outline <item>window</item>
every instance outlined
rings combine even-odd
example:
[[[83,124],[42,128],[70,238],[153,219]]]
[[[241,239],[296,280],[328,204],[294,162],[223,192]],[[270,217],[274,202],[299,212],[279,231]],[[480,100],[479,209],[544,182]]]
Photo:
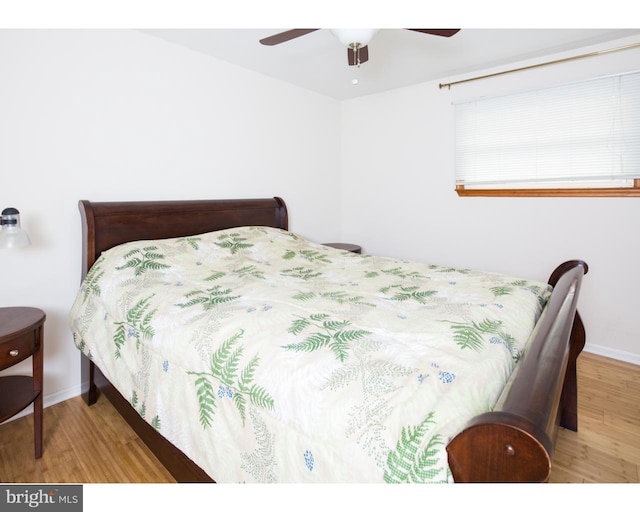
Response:
[[[493,98],[485,98],[455,105],[456,127],[455,147],[456,165],[456,189],[460,195],[511,195],[640,196],[640,71],[563,85],[558,87]]]

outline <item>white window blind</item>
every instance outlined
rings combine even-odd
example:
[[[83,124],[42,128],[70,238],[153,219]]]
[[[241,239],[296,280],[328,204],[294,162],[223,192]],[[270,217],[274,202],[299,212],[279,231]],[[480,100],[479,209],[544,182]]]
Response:
[[[455,153],[456,157],[456,182],[466,188],[614,187],[632,186],[634,178],[640,178],[640,71],[574,83],[547,89],[462,103],[455,105],[456,125]]]

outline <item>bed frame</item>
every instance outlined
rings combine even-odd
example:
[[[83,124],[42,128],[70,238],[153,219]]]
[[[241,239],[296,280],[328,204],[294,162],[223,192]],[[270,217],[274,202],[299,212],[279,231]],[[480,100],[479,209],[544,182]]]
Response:
[[[494,411],[475,417],[447,446],[450,468],[456,482],[547,482],[549,477],[554,444],[558,426],[577,431],[577,386],[576,361],[585,344],[584,326],[576,309],[582,278],[589,268],[582,260],[572,260],[559,265],[548,279],[554,291],[532,335],[526,351],[509,380]],[[246,225],[267,226],[288,229],[288,213],[284,201],[277,197],[265,199],[246,199],[122,202],[79,202],[82,224],[82,279],[104,250],[128,241],[181,237]],[[95,403],[100,392],[106,396],[178,482],[213,482],[212,478],[143,420],[87,356],[82,355],[82,395],[88,405]]]

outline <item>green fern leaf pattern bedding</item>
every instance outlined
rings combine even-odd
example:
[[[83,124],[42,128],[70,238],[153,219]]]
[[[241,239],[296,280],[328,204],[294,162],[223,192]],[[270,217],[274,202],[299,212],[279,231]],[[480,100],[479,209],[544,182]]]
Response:
[[[127,243],[103,253],[86,277],[69,314],[75,345],[93,360],[142,417],[219,482],[451,482],[445,446],[472,416],[491,410],[521,354],[551,291],[546,284],[500,275],[352,253],[316,244],[291,232],[261,227],[243,227],[185,238]]]

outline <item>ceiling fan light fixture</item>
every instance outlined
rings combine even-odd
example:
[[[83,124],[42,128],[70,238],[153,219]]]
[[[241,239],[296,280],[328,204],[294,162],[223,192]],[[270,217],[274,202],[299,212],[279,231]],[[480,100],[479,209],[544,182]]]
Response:
[[[342,44],[348,48],[354,49],[361,48],[369,44],[369,43],[379,29],[331,29],[331,31],[338,39]]]
[[[330,29],[334,35],[347,49],[347,62],[349,66],[359,66],[369,60],[369,52],[368,45],[379,29]],[[292,29],[261,39],[259,43],[269,46],[277,45],[316,31],[321,29]],[[408,30],[436,36],[449,37],[457,33],[460,29],[406,29]]]

